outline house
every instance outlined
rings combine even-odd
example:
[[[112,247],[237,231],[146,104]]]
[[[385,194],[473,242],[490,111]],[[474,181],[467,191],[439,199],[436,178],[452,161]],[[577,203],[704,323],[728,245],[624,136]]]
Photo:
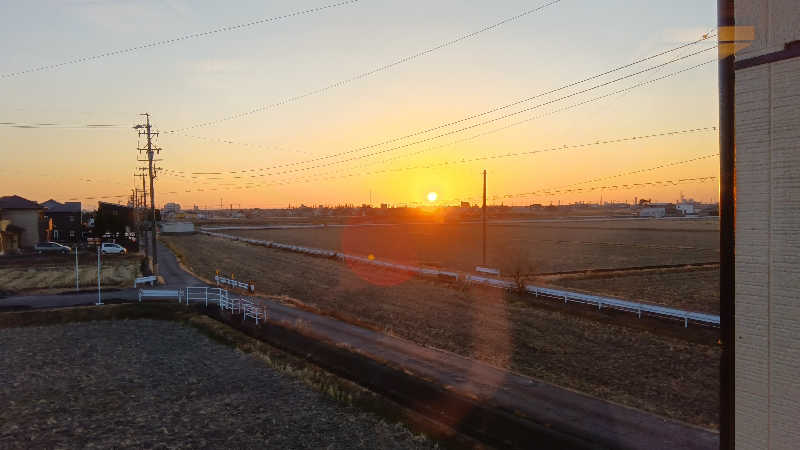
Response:
[[[51,199],[41,204],[46,208],[43,217],[48,240],[60,242],[79,242],[82,238],[81,202],[67,202],[63,204]]]
[[[666,213],[666,208],[662,207],[648,207],[642,208],[639,212],[639,217],[649,217],[660,218],[665,217]]]
[[[162,211],[165,215],[173,215],[178,213],[182,210],[180,204],[174,203],[166,203],[163,208]]]
[[[695,203],[683,202],[682,203],[678,203],[676,206],[677,210],[681,212],[685,215],[694,215],[695,213]]]
[[[38,203],[15,195],[0,197],[0,245],[0,252],[6,252],[15,251],[21,248],[30,248],[45,238],[42,225],[43,207]]]

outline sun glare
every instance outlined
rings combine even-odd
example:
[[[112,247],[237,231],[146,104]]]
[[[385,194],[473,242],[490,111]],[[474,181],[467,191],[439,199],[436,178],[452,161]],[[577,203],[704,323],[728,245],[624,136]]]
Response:
[[[435,202],[438,196],[436,192],[430,192],[427,194],[427,198],[429,202]]]

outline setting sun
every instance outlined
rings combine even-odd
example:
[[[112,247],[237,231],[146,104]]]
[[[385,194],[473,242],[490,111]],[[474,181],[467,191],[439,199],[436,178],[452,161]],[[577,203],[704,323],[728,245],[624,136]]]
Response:
[[[436,192],[430,192],[427,194],[427,198],[429,202],[435,202],[438,196]]]

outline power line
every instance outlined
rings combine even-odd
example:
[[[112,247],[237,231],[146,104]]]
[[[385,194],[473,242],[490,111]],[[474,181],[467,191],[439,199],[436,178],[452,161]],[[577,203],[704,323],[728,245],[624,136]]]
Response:
[[[528,97],[453,121],[444,123],[395,138],[345,151],[330,154],[310,159],[268,167],[260,170],[270,170],[315,162],[367,150],[424,134],[477,118],[521,104],[547,95],[552,94],[630,67],[645,62],[705,41],[713,36],[705,35],[701,39],[675,47],[665,51],[608,70],[539,94]],[[652,67],[644,71],[638,72],[629,76],[634,76],[692,56],[715,47],[707,49],[671,60],[661,65]],[[229,144],[249,145],[224,138],[223,142]],[[197,139],[209,139],[203,137],[180,133],[184,136]],[[170,133],[178,133],[189,128],[171,131]],[[625,78],[621,78],[611,82],[615,82]]]
[[[205,122],[165,132],[171,134],[193,129],[206,127],[255,114],[261,112],[311,96],[323,93],[327,91],[376,74],[450,46],[484,33],[542,10],[561,1],[562,0],[554,0],[547,3],[482,28],[476,31],[463,35],[430,48],[402,58],[390,63],[345,79],[332,83],[324,87],[284,99],[278,102],[262,106],[240,113],[215,120]]]
[[[222,27],[202,32],[194,33],[172,38],[148,43],[136,46],[107,52],[91,56],[82,57],[73,59],[59,63],[40,66],[14,72],[6,73],[0,75],[0,79],[4,79],[18,76],[30,73],[56,69],[64,66],[92,61],[106,57],[119,55],[134,52],[139,50],[172,44],[181,41],[208,36],[224,32],[234,31],[258,25],[275,22],[297,16],[312,14],[328,9],[339,7],[358,2],[360,0],[347,0],[341,2],[294,12],[284,15],[261,19],[245,23],[229,26]]]
[[[490,160],[534,155],[541,153],[572,150],[595,146],[649,139],[657,137],[672,136],[684,134],[716,130],[716,127],[705,127],[692,129],[664,132],[638,136],[605,140],[598,140],[593,142],[573,145],[561,145],[548,148],[521,152],[512,152],[501,154],[496,154],[478,157],[447,161],[429,164],[423,164],[399,168],[390,168],[367,172],[346,174],[342,175],[317,178],[312,178],[300,182],[304,183],[356,176],[377,175],[377,174],[424,169],[430,169]],[[278,185],[293,184],[289,183],[277,182]],[[264,186],[269,186],[274,184],[267,184]]]
[[[244,188],[248,189],[262,187],[290,185],[345,178],[356,176],[366,176],[413,170],[430,169],[503,158],[525,156],[548,152],[561,151],[626,142],[638,141],[660,137],[673,136],[700,132],[715,131],[717,127],[705,127],[680,130],[675,130],[620,138],[597,140],[580,144],[552,146],[548,148],[521,152],[514,152],[448,161],[438,163],[398,168],[390,168],[367,172],[346,174],[335,176],[320,177],[303,180],[288,180],[262,184],[251,182],[240,185],[237,189]],[[706,155],[700,157],[674,163],[665,164],[652,168],[639,170],[609,177],[601,178],[607,179],[673,166],[711,157],[715,155]],[[582,181],[568,186],[587,183]],[[587,181],[599,181],[600,179]],[[175,175],[184,178],[185,176]]]
[[[587,192],[599,190],[620,190],[638,188],[652,186],[664,186],[675,185],[698,182],[706,182],[716,180],[717,176],[707,176],[701,177],[653,181],[635,183],[601,186],[597,186],[582,188],[559,189],[547,191],[546,194],[551,195],[578,192]]]
[[[76,124],[44,123],[8,122],[0,122],[0,127],[7,128],[34,129],[113,129],[128,128],[128,125],[114,124]]]
[[[545,188],[530,192],[515,194],[510,194],[504,195],[504,198],[522,197],[542,193],[548,193],[560,189],[612,179],[621,177],[630,176],[657,170],[690,163],[719,156],[719,152],[711,154],[708,154],[685,160],[662,164],[657,166],[620,173],[613,175],[590,179],[575,183],[549,188]]]
[[[629,76],[598,85],[542,103],[488,120],[412,142],[337,161],[311,166],[271,173],[270,175],[280,175],[299,172],[336,165],[366,158],[427,142],[489,124],[561,101],[604,86]],[[662,80],[716,61],[713,59],[675,72],[625,88],[576,104],[564,109],[568,109],[624,92]],[[241,171],[246,172],[264,171],[264,168]],[[664,64],[646,69],[642,72],[662,66]],[[692,55],[688,55],[679,59],[682,59]]]

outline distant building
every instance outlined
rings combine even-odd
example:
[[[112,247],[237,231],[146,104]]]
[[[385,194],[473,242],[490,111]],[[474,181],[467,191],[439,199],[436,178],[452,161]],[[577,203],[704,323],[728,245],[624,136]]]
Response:
[[[39,203],[14,195],[10,196],[0,197],[0,234],[0,252],[5,253],[23,248],[29,248],[44,240],[42,213],[44,209]]]
[[[164,206],[162,211],[166,214],[168,213],[171,214],[177,213],[181,211],[181,207],[180,204],[174,203],[166,203]]]
[[[694,215],[695,213],[695,204],[693,203],[678,203],[676,206],[677,210],[681,212],[685,215]]]
[[[666,216],[666,207],[645,207],[647,208],[642,208],[639,212],[640,217],[646,217],[661,218]]]
[[[81,202],[65,202],[63,204],[51,199],[41,204],[45,207],[43,214],[43,218],[45,225],[45,231],[47,235],[47,240],[62,242],[79,242],[82,238]]]
[[[471,206],[470,202],[466,201],[461,201],[460,203],[460,207],[463,208],[470,208]]]
[[[194,233],[195,230],[193,222],[163,222],[160,227],[162,233],[167,234],[189,234]]]
[[[96,237],[101,237],[107,234],[114,239],[124,239],[133,230],[135,225],[133,208],[117,204],[102,202],[99,201],[94,223],[94,233]],[[158,221],[158,210],[156,210],[156,218]]]

